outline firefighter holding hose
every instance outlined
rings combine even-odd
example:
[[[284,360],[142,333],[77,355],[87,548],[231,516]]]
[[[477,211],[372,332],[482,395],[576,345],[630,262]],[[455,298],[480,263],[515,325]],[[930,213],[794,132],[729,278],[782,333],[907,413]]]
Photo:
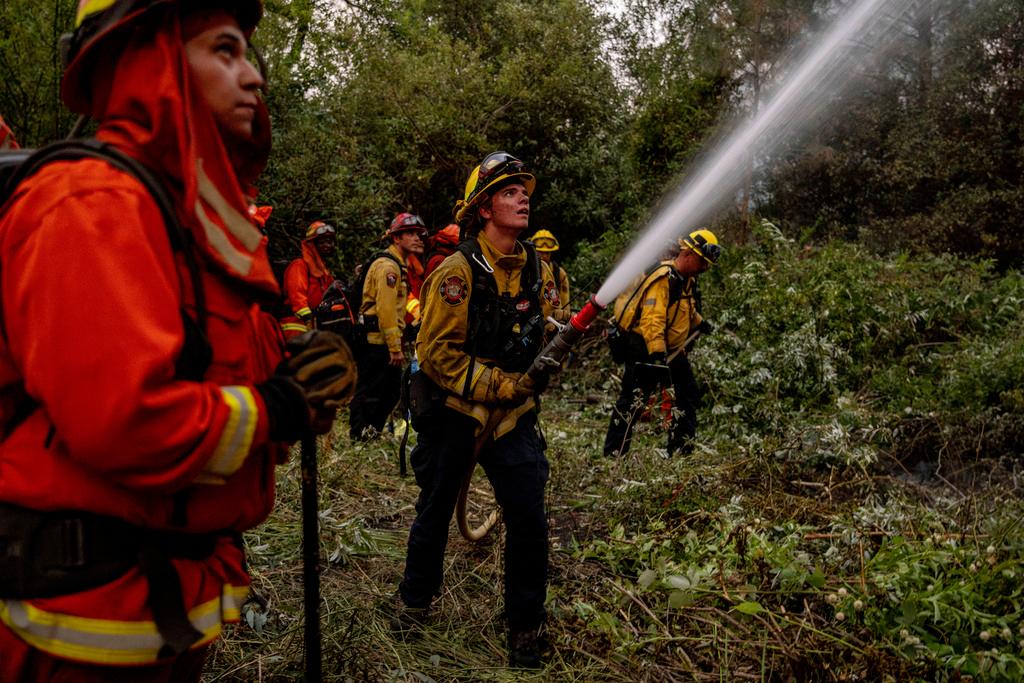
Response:
[[[479,458],[502,509],[506,530],[504,595],[510,666],[540,667],[548,564],[548,531],[543,497],[549,471],[538,423],[533,382],[524,376],[542,347],[546,318],[555,311],[543,292],[555,286],[551,272],[533,248],[518,240],[529,224],[531,197],[537,180],[521,161],[505,152],[490,153],[471,173],[454,213],[466,239],[427,279],[421,289],[423,320],[416,347],[421,369],[414,375],[412,389],[413,423],[420,436],[410,458],[420,490],[409,538],[406,564],[391,625],[402,636],[424,624],[432,599],[439,594],[450,521],[463,477],[471,465],[477,439],[484,439]],[[484,427],[498,410],[503,416],[488,435]]]
[[[722,251],[715,234],[702,228],[678,240],[680,251],[675,258],[663,261],[635,286],[626,290],[616,303],[615,333],[622,347],[625,365],[620,395],[614,407],[604,445],[604,454],[609,457],[625,454],[630,448],[633,425],[651,393],[659,386],[674,386],[675,402],[668,441],[668,453],[689,452],[696,432],[699,390],[686,354],[686,344],[695,332],[710,334],[711,326],[699,313],[695,302],[697,277],[716,262]]]

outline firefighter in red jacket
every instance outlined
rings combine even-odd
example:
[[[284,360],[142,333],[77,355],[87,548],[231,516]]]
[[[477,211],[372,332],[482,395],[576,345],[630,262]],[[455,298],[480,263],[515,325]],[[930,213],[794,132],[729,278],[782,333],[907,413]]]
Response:
[[[165,224],[157,197],[138,178],[97,157],[50,162],[18,186],[0,218],[0,288],[3,334],[0,347],[0,681],[198,681],[208,645],[220,635],[224,623],[238,621],[249,582],[239,535],[265,519],[274,503],[275,465],[285,459],[289,442],[311,431],[327,431],[337,406],[352,389],[351,355],[334,334],[313,331],[292,341],[288,362],[278,326],[257,304],[280,295],[266,255],[266,240],[247,218],[245,190],[263,167],[269,147],[268,119],[259,92],[263,78],[246,59],[247,39],[263,12],[259,0],[191,1],[87,0],[80,5],[61,96],[71,109],[98,120],[97,137],[130,159],[144,160],[176,208],[177,220]]]
[[[324,291],[336,280],[324,262],[334,251],[336,230],[332,226],[321,221],[314,221],[307,229],[302,245],[302,256],[290,262],[284,273],[283,284],[288,307],[292,314],[281,319],[281,325],[285,338],[290,339],[314,327],[314,310],[322,302]]]
[[[457,224],[449,224],[430,238],[423,275],[424,279],[428,276],[450,255],[454,253],[460,241],[461,230]]]

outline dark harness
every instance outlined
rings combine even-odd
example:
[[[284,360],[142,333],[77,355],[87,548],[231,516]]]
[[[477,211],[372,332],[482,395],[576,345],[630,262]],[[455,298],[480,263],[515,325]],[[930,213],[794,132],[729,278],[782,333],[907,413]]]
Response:
[[[471,268],[473,281],[470,295],[467,336],[462,350],[471,357],[462,398],[469,398],[474,367],[478,357],[488,359],[504,372],[526,372],[542,347],[544,328],[544,316],[540,300],[541,278],[540,261],[532,245],[525,245],[527,258],[521,274],[519,294],[499,293],[494,276],[494,268],[487,262],[477,239],[462,241],[457,249],[465,257]]]

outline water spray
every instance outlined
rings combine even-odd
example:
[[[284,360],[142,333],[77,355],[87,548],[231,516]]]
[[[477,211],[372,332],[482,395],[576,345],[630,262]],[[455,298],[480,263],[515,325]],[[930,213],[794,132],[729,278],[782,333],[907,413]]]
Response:
[[[844,88],[854,67],[871,52],[870,41],[878,48],[901,16],[911,9],[925,5],[934,0],[860,0],[834,19],[826,34],[799,59],[780,82],[778,90],[758,113],[726,137],[721,145],[702,163],[692,169],[663,209],[655,215],[641,237],[621,260],[598,291],[596,300],[605,305],[614,300],[663,248],[663,244],[695,229],[712,216],[715,208],[728,198],[734,197],[745,177],[747,160],[751,150],[759,146],[764,150],[780,151],[800,128],[808,126]]]

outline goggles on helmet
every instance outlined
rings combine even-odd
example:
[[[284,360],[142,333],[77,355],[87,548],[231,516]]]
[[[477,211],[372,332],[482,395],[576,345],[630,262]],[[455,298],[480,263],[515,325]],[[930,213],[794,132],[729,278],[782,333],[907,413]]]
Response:
[[[423,231],[427,230],[425,224],[418,215],[410,214],[403,214],[395,218],[390,227],[390,232],[396,232],[408,229],[418,229]]]
[[[505,152],[496,152],[487,156],[480,165],[477,180],[477,187],[486,186],[490,181],[504,175],[512,175],[530,173],[525,164],[519,159]]]
[[[505,152],[495,152],[486,156],[479,166],[473,169],[466,185],[464,199],[458,200],[453,212],[456,222],[461,222],[468,209],[476,204],[481,195],[497,184],[510,179],[515,179],[526,187],[528,193],[532,194],[535,188],[536,182],[535,177],[521,160]]]
[[[314,239],[326,235],[333,237],[336,233],[334,227],[328,224],[321,222],[315,222],[308,227],[306,234],[306,239]]]
[[[719,244],[708,241],[702,234],[695,233],[683,239],[684,244],[699,255],[710,264],[714,264],[722,254],[723,249]]]

